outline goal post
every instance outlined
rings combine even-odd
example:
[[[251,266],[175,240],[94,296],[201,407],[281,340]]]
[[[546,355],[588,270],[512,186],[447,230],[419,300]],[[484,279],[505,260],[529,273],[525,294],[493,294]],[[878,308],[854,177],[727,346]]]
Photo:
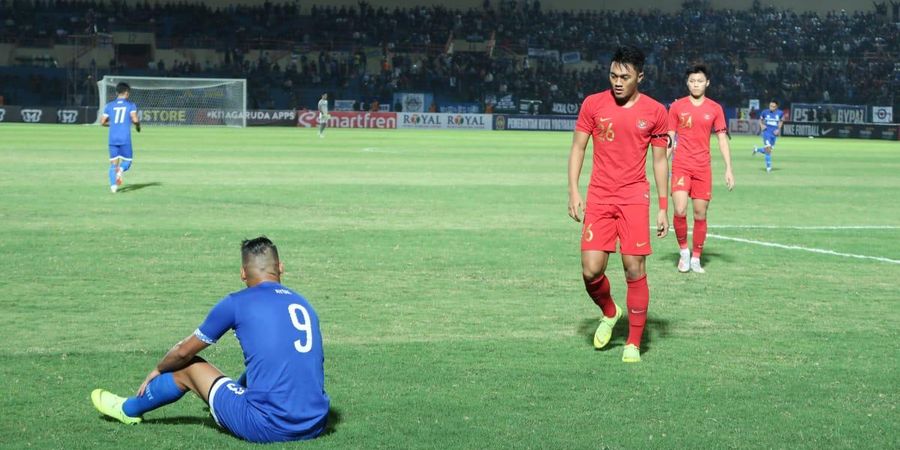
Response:
[[[245,79],[191,78],[145,77],[107,75],[98,81],[99,109],[97,124],[102,116],[102,111],[106,104],[116,98],[116,85],[123,81],[130,86],[129,100],[136,104],[142,124],[174,126],[191,125],[210,125],[246,127],[247,92]]]

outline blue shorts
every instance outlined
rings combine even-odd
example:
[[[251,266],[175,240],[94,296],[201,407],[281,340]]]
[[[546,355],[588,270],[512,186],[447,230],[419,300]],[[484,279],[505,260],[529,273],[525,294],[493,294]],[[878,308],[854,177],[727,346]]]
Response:
[[[308,433],[300,434],[278,430],[267,417],[266,413],[249,401],[246,396],[247,388],[227,377],[219,377],[211,387],[208,399],[211,413],[216,422],[237,437],[252,442],[264,443],[289,441],[316,438],[325,429],[313,430]]]
[[[110,144],[109,147],[109,157],[111,161],[119,159],[130,161],[132,160],[132,146],[129,142],[128,144],[118,144],[120,145]]]
[[[774,147],[776,142],[777,136],[772,133],[763,133],[763,138],[764,144],[765,146]]]

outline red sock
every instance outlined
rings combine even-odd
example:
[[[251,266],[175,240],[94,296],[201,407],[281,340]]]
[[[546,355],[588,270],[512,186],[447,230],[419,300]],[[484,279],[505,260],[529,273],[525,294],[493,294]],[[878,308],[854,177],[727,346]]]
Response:
[[[650,294],[645,274],[644,276],[636,280],[627,280],[627,303],[629,323],[629,334],[626,343],[640,347],[640,344],[646,321]]]
[[[616,308],[613,300],[610,294],[610,284],[607,277],[605,275],[601,275],[600,277],[592,281],[584,280],[587,292],[597,306],[600,307],[603,313],[607,317],[614,317],[616,312]]]
[[[707,219],[700,220],[695,218],[694,222],[693,235],[693,249],[692,256],[695,258],[699,258],[701,254],[707,234]]]
[[[674,215],[673,219],[673,223],[675,231],[676,239],[680,248],[683,249],[688,249],[687,240],[687,225],[686,216],[682,216]]]

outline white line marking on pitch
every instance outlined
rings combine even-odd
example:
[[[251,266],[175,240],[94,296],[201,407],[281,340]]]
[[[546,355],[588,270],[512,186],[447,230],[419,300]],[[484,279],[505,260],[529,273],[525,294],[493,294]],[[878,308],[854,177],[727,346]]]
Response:
[[[882,225],[858,225],[836,226],[789,226],[767,225],[709,225],[708,229],[781,229],[804,230],[900,230],[900,226]]]
[[[366,147],[361,150],[361,151],[366,152],[383,153],[387,153],[396,154],[400,153],[399,151],[385,150],[375,147]]]
[[[900,260],[897,260],[881,257],[844,253],[828,250],[791,245],[787,245],[755,240],[731,237],[714,234],[708,234],[707,237],[718,239],[738,242],[770,247],[793,250],[798,250],[807,252],[860,259],[866,259],[895,264],[900,264]]]

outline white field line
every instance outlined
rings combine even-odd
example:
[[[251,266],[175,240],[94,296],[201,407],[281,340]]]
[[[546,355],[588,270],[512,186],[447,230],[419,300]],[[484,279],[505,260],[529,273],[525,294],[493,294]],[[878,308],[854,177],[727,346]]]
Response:
[[[707,229],[775,229],[798,230],[900,230],[900,226],[882,225],[858,225],[836,226],[789,226],[767,225],[709,225]]]
[[[366,147],[361,149],[362,152],[379,153],[384,153],[397,154],[401,153],[400,151],[388,150],[384,150],[380,148],[376,147]]]
[[[851,258],[872,260],[894,264],[900,264],[900,260],[873,256],[836,252],[831,250],[798,246],[794,245],[787,245],[769,242],[740,238],[719,235],[710,233],[706,237],[763,246],[783,249],[804,251],[814,253]]]

